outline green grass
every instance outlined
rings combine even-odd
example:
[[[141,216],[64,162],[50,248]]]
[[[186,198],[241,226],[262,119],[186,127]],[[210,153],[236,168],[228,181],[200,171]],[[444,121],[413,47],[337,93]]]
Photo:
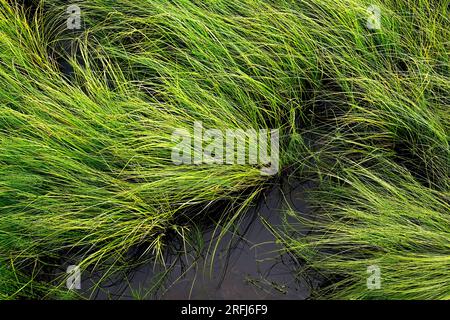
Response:
[[[43,22],[38,20],[30,26],[18,12],[6,11],[12,9],[2,1],[1,31],[2,64],[0,68],[1,80],[1,173],[2,177],[0,199],[2,207],[0,243],[2,260],[12,259],[14,263],[46,263],[47,259],[59,259],[62,252],[68,261],[76,259],[82,268],[94,267],[101,268],[101,263],[113,259],[113,264],[126,264],[127,253],[132,247],[145,243],[149,252],[159,255],[163,249],[165,232],[177,230],[175,216],[184,213],[191,215],[200,214],[201,207],[222,199],[247,206],[248,200],[240,201],[241,193],[250,198],[257,194],[264,179],[257,168],[239,165],[219,166],[174,166],[170,157],[174,143],[171,139],[174,128],[191,128],[194,120],[210,119],[212,110],[191,101],[182,108],[177,106],[184,99],[162,103],[140,91],[139,86],[112,70],[107,74],[116,77],[114,90],[91,69],[78,70],[76,83],[71,83],[58,72],[55,64],[46,60],[46,40],[34,36]],[[234,123],[251,128],[253,123],[243,114],[215,111],[215,121],[223,127]]]
[[[313,217],[300,216],[290,209],[288,214],[297,219],[297,223],[293,223],[280,234],[288,249],[307,262],[302,271],[305,272],[312,268],[326,279],[328,284],[316,293],[316,297],[324,298],[329,297],[341,299],[449,299],[449,289],[447,271],[450,266],[449,247],[449,213],[448,192],[442,192],[423,186],[406,171],[389,163],[383,163],[389,171],[385,170],[374,171],[355,164],[345,169],[338,176],[330,174],[330,180],[322,183],[321,188],[310,193],[309,203],[318,215]],[[366,283],[368,277],[367,268],[372,265],[379,266],[381,273],[381,288],[377,290],[368,290]],[[311,231],[307,236],[296,233],[297,225],[309,227]]]
[[[299,272],[317,270],[331,283],[314,294],[320,298],[449,299],[450,249],[450,154],[449,1],[378,1],[382,13],[381,30],[368,30],[365,26],[369,1],[286,1],[238,0],[168,1],[97,0],[77,2],[82,10],[83,31],[65,31],[66,7],[53,0],[45,0],[35,15],[27,14],[9,1],[0,0],[0,260],[1,298],[66,297],[57,287],[64,287],[64,280],[46,282],[48,269],[66,263],[79,264],[83,270],[100,271],[107,277],[147,261],[148,256],[162,257],[169,236],[189,232],[190,225],[180,221],[182,215],[195,222],[220,200],[228,203],[219,214],[230,226],[275,178],[261,176],[258,166],[242,165],[174,166],[171,160],[172,132],[178,128],[192,129],[194,121],[202,121],[205,128],[280,128],[280,174],[316,182],[308,197],[313,217],[288,209],[288,213],[312,230],[308,235],[299,234],[297,224],[290,223],[273,233],[286,245],[286,250],[303,260]],[[367,266],[380,265],[383,286],[377,290],[366,289]],[[61,74],[57,60],[71,65],[72,75]],[[147,256],[130,257],[130,250],[144,246]]]

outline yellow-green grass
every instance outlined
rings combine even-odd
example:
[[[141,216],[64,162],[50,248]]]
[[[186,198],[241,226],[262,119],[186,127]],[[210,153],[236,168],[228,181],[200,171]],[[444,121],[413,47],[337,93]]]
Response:
[[[127,252],[138,245],[147,246],[149,252],[161,257],[169,232],[183,234],[188,226],[176,223],[179,216],[188,213],[193,220],[219,199],[229,201],[223,216],[240,214],[260,194],[269,178],[261,175],[258,167],[230,165],[175,166],[171,161],[172,133],[175,128],[191,128],[196,120],[211,128],[279,128],[281,132],[281,174],[315,181],[318,187],[310,190],[309,201],[314,219],[294,211],[289,212],[312,231],[309,235],[298,234],[297,224],[286,224],[285,231],[273,230],[289,251],[305,263],[299,271],[315,269],[332,283],[314,296],[351,299],[375,298],[448,299],[449,235],[450,106],[449,51],[450,30],[448,1],[320,1],[204,0],[149,1],[113,0],[78,1],[82,14],[83,30],[65,31],[66,6],[52,0],[41,1],[42,8],[31,20],[10,2],[0,0],[0,207],[0,260],[7,266],[6,279],[16,272],[30,276],[39,273],[39,266],[75,259],[83,268],[112,269],[128,267]],[[377,264],[381,270],[382,288],[368,291],[366,267]],[[381,10],[381,30],[367,30],[368,6],[375,3]],[[17,297],[17,285],[0,287],[4,297]],[[55,57],[70,64],[73,73],[62,75]],[[30,284],[43,282],[34,276],[22,295],[30,296]],[[49,297],[42,290],[36,295]]]

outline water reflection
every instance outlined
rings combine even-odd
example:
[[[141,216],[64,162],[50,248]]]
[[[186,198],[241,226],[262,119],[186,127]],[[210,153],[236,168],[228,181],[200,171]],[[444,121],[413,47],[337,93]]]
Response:
[[[193,230],[188,238],[195,239],[195,245],[184,244],[180,250],[183,254],[166,256],[165,265],[150,263],[138,269],[125,281],[120,281],[96,290],[95,299],[216,299],[307,299],[310,295],[310,279],[296,275],[297,265],[293,258],[286,254],[279,254],[283,247],[279,244],[264,222],[273,227],[281,226],[283,219],[289,219],[284,215],[283,206],[287,203],[300,212],[308,212],[302,194],[305,186],[297,183],[294,187],[283,188],[275,187],[262,198],[257,206],[249,210],[241,219],[234,230],[230,230],[221,240],[216,248],[217,236],[220,230],[212,228],[203,233],[199,230]]]

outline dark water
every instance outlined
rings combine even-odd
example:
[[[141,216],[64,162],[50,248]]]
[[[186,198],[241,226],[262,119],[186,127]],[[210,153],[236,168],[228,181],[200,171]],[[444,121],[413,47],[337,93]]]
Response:
[[[214,249],[220,229],[213,229],[193,231],[191,237],[196,238],[196,244],[183,248],[184,253],[173,257],[166,257],[165,265],[149,263],[135,271],[132,276],[95,291],[90,298],[99,299],[229,299],[307,299],[310,295],[310,279],[297,276],[295,271],[298,265],[294,259],[286,254],[281,254],[283,246],[276,242],[267,225],[276,228],[282,225],[282,219],[286,217],[283,210],[286,203],[299,212],[308,212],[303,199],[303,184],[285,191],[276,186],[261,199],[259,205],[242,215],[241,220],[236,222],[236,229],[227,233],[220,241],[218,247]]]

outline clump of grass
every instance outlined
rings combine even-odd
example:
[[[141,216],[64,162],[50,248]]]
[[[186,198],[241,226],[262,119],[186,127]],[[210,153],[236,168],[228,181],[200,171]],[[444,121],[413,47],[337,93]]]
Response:
[[[176,229],[176,217],[183,214],[195,215],[215,201],[224,200],[237,204],[243,196],[249,197],[260,192],[260,186],[268,178],[262,177],[258,168],[244,165],[210,166],[175,166],[171,160],[171,152],[175,144],[172,140],[172,133],[177,128],[191,128],[194,121],[211,118],[214,113],[203,104],[193,101],[186,103],[184,109],[179,107],[187,95],[180,86],[178,96],[163,102],[142,92],[140,86],[127,77],[111,62],[101,75],[97,64],[89,60],[89,51],[82,51],[82,63],[72,60],[76,79],[71,81],[59,72],[57,64],[48,59],[49,41],[42,29],[45,23],[38,14],[29,23],[19,8],[1,0],[0,21],[1,36],[0,41],[0,87],[1,122],[0,126],[1,162],[0,202],[2,209],[0,220],[1,261],[12,260],[14,265],[27,265],[29,273],[35,264],[64,260],[76,263],[83,269],[92,268],[102,269],[102,261],[109,270],[127,264],[129,250],[138,245],[147,244],[146,251],[158,256],[163,251],[165,234]],[[245,114],[233,113],[214,111],[215,122],[226,128],[231,123],[236,126],[251,127],[252,123]],[[161,95],[168,94],[162,86],[158,88]],[[103,63],[109,63],[107,57],[103,57]]]
[[[337,298],[448,298],[448,214],[450,154],[449,147],[449,30],[448,7],[444,1],[377,1],[382,13],[381,30],[368,30],[365,26],[369,1],[357,0],[283,1],[164,1],[98,0],[77,2],[82,11],[83,29],[77,32],[65,31],[66,7],[53,0],[41,1],[36,14],[27,16],[16,3],[0,0],[0,207],[0,263],[10,266],[1,273],[10,278],[19,273],[31,278],[22,293],[27,296],[32,284],[41,282],[45,267],[72,261],[84,268],[98,269],[108,274],[131,267],[130,250],[141,245],[146,253],[161,257],[168,233],[186,231],[177,218],[184,215],[193,220],[218,201],[226,200],[228,204],[222,214],[231,224],[262,191],[267,180],[254,165],[176,166],[171,162],[172,133],[175,128],[191,129],[196,120],[211,128],[276,128],[282,131],[280,162],[284,173],[317,181],[318,188],[310,191],[310,205],[316,209],[314,220],[291,212],[313,231],[307,236],[297,234],[296,224],[288,224],[286,233],[277,233],[289,251],[305,260],[306,266],[320,271],[333,282],[322,293]],[[379,264],[384,283],[379,291],[368,291],[365,287],[366,266]],[[5,291],[4,297],[14,297],[15,284]],[[61,64],[69,65],[71,74],[61,74]]]
[[[301,258],[306,264],[301,268],[318,270],[328,281],[326,286],[316,293],[316,297],[348,299],[448,299],[449,235],[450,164],[448,95],[450,83],[448,65],[448,6],[434,2],[398,2],[383,1],[380,6],[386,20],[381,30],[345,47],[336,45],[349,35],[356,38],[360,35],[346,20],[348,13],[344,11],[336,12],[330,26],[334,33],[327,42],[336,43],[324,55],[324,71],[327,75],[329,87],[321,87],[310,106],[317,111],[305,134],[316,139],[307,161],[298,161],[301,175],[309,175],[319,186],[309,192],[309,201],[314,215],[300,215],[290,211],[290,215],[297,217],[300,225],[311,228],[307,235],[297,233],[297,224],[290,224],[278,235],[286,244],[288,250]],[[377,265],[381,271],[381,288],[373,290],[367,287],[367,267]]]
[[[406,171],[389,163],[383,163],[389,170],[377,172],[360,166],[356,164],[343,170],[340,175],[323,183],[319,189],[312,192],[309,199],[314,212],[321,213],[311,218],[302,217],[290,211],[291,216],[297,217],[300,225],[310,228],[311,232],[305,236],[296,236],[289,232],[284,239],[288,249],[307,262],[307,267],[320,272],[327,280],[328,285],[315,294],[319,297],[331,297],[341,299],[448,299],[450,290],[446,271],[450,267],[449,240],[450,226],[448,216],[450,211],[449,192],[438,191],[422,185]],[[370,275],[367,270],[371,266],[377,266],[381,273],[381,288],[371,289],[366,285]],[[291,225],[287,231],[294,229],[296,225]]]

